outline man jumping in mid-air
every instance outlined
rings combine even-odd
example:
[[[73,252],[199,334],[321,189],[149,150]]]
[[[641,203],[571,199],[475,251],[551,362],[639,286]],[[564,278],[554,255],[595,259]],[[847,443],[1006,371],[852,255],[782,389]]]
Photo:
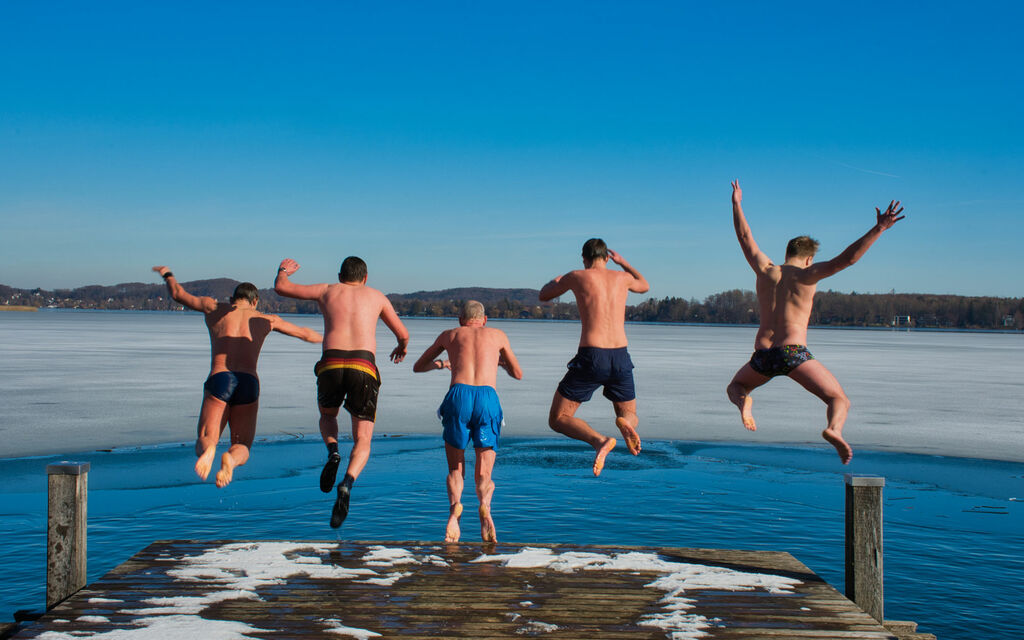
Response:
[[[396,364],[405,358],[409,335],[390,302],[383,293],[366,285],[368,275],[366,263],[358,257],[350,256],[343,261],[338,276],[339,282],[332,284],[298,285],[288,279],[299,269],[298,263],[288,258],[280,263],[274,289],[281,296],[317,301],[324,318],[323,356],[314,369],[317,379],[317,402],[320,414],[319,427],[328,452],[328,457],[320,477],[320,490],[327,494],[332,490],[341,459],[338,449],[338,416],[341,405],[350,413],[354,440],[345,477],[337,486],[330,524],[334,528],[340,527],[348,513],[351,488],[368,461],[376,413],[380,378],[375,362],[377,320],[381,319],[397,338],[398,344],[389,356]]]
[[[448,465],[447,487],[449,500],[449,517],[445,534],[445,542],[457,542],[461,535],[459,520],[463,509],[461,502],[465,471],[465,450],[472,439],[476,454],[475,477],[481,527],[481,539],[485,542],[496,542],[496,529],[489,510],[495,486],[492,477],[503,418],[503,413],[496,391],[497,367],[503,367],[512,378],[522,379],[522,372],[504,331],[484,326],[487,320],[482,303],[471,300],[465,303],[460,313],[459,327],[443,331],[412,367],[415,372],[451,369],[451,381],[449,389],[438,411],[443,425],[443,436]],[[443,351],[448,351],[449,360],[437,359]]]
[[[603,436],[575,415],[580,405],[590,399],[597,388],[604,387],[603,394],[612,402],[616,417],[615,423],[632,454],[637,455],[641,449],[641,442],[636,430],[638,423],[632,361],[627,351],[628,345],[625,330],[625,309],[628,292],[645,293],[650,289],[646,279],[619,254],[607,248],[603,240],[593,237],[583,245],[582,254],[584,269],[572,271],[547,283],[538,294],[541,301],[551,300],[569,291],[574,293],[581,322],[581,335],[577,354],[567,365],[568,371],[560,382],[554,395],[549,415],[549,427],[555,431],[590,444],[596,452],[593,468],[594,476],[601,474],[607,454],[615,447],[616,438]],[[607,269],[609,259],[620,266],[624,271]]]
[[[743,424],[750,431],[756,430],[752,409],[751,391],[779,375],[788,376],[827,404],[827,427],[822,433],[823,438],[834,446],[844,465],[852,459],[853,451],[841,434],[851,404],[838,381],[828,369],[811,355],[806,346],[807,331],[817,282],[855,264],[883,233],[904,217],[899,201],[892,201],[884,212],[876,208],[876,225],[832,260],[814,264],[813,260],[819,243],[806,236],[794,237],[787,246],[785,263],[776,266],[757,246],[742,209],[742,190],[735,180],[732,195],[733,220],[736,234],[745,257],[756,275],[756,291],[759,305],[760,325],[755,338],[755,351],[749,362],[737,372],[727,389],[728,398],[739,408]]]
[[[221,467],[215,476],[216,486],[222,488],[232,481],[234,468],[247,462],[255,433],[258,407],[259,385],[257,374],[257,362],[264,340],[271,331],[276,331],[314,343],[322,342],[322,336],[312,329],[295,325],[276,316],[257,312],[258,289],[248,282],[237,285],[229,303],[219,302],[212,297],[191,295],[185,290],[166,266],[154,266],[153,270],[163,277],[172,299],[186,307],[204,314],[211,341],[212,360],[210,373],[205,383],[195,450],[198,457],[195,467],[198,476],[205,481],[211,470],[218,441],[226,425],[230,427],[231,446],[221,457]]]

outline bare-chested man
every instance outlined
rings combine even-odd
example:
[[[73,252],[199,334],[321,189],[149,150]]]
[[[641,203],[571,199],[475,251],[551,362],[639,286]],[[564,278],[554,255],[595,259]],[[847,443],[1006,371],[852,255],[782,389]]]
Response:
[[[603,240],[593,237],[583,245],[582,253],[584,269],[572,271],[549,282],[540,290],[539,297],[542,301],[551,300],[571,290],[574,294],[582,325],[578,353],[568,364],[568,371],[557,387],[549,414],[549,426],[555,431],[590,444],[596,451],[593,472],[595,476],[601,474],[607,454],[615,447],[616,438],[603,436],[574,414],[582,403],[589,400],[596,388],[604,386],[603,394],[612,401],[616,417],[615,423],[625,440],[631,454],[636,455],[641,451],[641,441],[635,429],[638,425],[632,362],[628,354],[624,323],[626,301],[629,292],[644,293],[650,289],[647,280],[619,254],[607,248]],[[624,271],[607,269],[609,259],[620,266]]]
[[[822,433],[823,438],[834,446],[843,464],[848,464],[854,453],[842,435],[850,402],[839,383],[830,371],[807,351],[807,330],[817,283],[856,263],[883,233],[904,217],[899,201],[892,201],[884,213],[876,207],[876,225],[832,260],[813,264],[818,242],[806,236],[794,237],[787,246],[785,263],[776,266],[757,246],[742,209],[742,192],[739,183],[734,181],[732,197],[734,227],[744,255],[756,275],[756,289],[759,305],[760,325],[755,338],[755,351],[749,362],[737,372],[727,389],[728,398],[739,408],[744,427],[756,431],[750,392],[778,375],[787,375],[827,404],[827,427]]]
[[[320,414],[319,428],[328,451],[328,457],[320,477],[320,490],[328,494],[333,486],[341,459],[338,449],[338,414],[342,404],[350,415],[354,443],[350,453],[346,475],[338,485],[330,522],[332,528],[340,527],[348,513],[351,488],[368,461],[376,412],[380,378],[375,362],[377,320],[381,319],[397,338],[398,344],[389,357],[396,364],[405,358],[409,335],[390,302],[382,292],[367,286],[367,264],[359,257],[351,256],[342,261],[337,284],[300,285],[290,282],[289,277],[300,268],[294,260],[286,259],[281,262],[275,283],[275,291],[282,296],[317,301],[324,319],[323,357],[314,367],[317,378],[317,401]]]
[[[295,325],[276,316],[257,312],[258,289],[248,282],[237,285],[229,303],[221,303],[211,297],[191,295],[185,290],[166,266],[154,266],[153,270],[163,277],[172,299],[186,307],[203,313],[210,337],[212,357],[210,373],[204,385],[204,395],[200,412],[195,450],[198,458],[195,469],[198,476],[205,481],[211,471],[218,441],[225,427],[230,426],[231,445],[221,458],[221,467],[215,477],[216,487],[222,488],[231,482],[234,468],[247,463],[254,438],[258,411],[259,381],[257,375],[257,362],[264,340],[272,330],[315,343],[322,342],[322,336],[312,329]]]
[[[438,411],[443,425],[443,436],[448,465],[447,487],[450,507],[445,536],[445,542],[458,542],[461,532],[458,524],[463,510],[461,502],[465,472],[464,450],[472,439],[476,454],[475,477],[481,527],[481,537],[484,542],[496,542],[496,529],[490,513],[490,506],[495,486],[492,478],[503,415],[496,391],[497,367],[502,367],[515,379],[522,379],[522,373],[505,332],[485,326],[487,320],[482,303],[472,300],[465,302],[460,313],[459,327],[442,332],[412,367],[415,372],[451,369],[451,385]],[[437,359],[443,351],[448,351],[449,360]]]

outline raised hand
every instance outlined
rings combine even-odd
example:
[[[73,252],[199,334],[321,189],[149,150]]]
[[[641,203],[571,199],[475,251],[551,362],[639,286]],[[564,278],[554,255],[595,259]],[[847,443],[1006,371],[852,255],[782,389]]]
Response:
[[[733,190],[732,196],[732,200],[733,204],[740,204],[742,200],[742,190],[737,179],[731,183]]]
[[[298,263],[292,259],[284,259],[280,264],[279,271],[283,271],[287,276],[294,274],[301,267]]]
[[[615,263],[620,265],[627,264],[624,258],[619,254],[613,250],[609,248],[607,250],[607,254],[610,260]]]
[[[152,270],[156,272],[162,277],[164,273],[170,271],[168,267],[164,266],[154,266],[153,265]]]
[[[900,215],[904,209],[900,205],[900,201],[891,201],[884,213],[876,206],[877,225],[880,229],[885,230],[890,228],[897,222],[906,217]]]

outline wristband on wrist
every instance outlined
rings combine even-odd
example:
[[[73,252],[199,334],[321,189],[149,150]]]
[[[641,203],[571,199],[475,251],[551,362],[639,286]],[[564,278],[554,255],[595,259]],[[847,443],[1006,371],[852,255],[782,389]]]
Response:
[[[163,274],[162,273],[162,278],[166,279],[165,280],[170,277],[173,277],[173,273],[170,271],[168,271]]]

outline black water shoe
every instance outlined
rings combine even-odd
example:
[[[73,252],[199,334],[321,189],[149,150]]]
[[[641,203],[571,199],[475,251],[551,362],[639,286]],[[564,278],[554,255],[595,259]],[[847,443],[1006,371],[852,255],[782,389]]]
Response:
[[[350,491],[350,487],[344,483],[338,485],[337,490],[337,496],[333,506],[330,522],[331,528],[339,528],[347,516],[349,509]]]
[[[339,452],[330,453],[321,473],[320,480],[320,490],[325,493],[330,493],[333,487],[341,459]]]

